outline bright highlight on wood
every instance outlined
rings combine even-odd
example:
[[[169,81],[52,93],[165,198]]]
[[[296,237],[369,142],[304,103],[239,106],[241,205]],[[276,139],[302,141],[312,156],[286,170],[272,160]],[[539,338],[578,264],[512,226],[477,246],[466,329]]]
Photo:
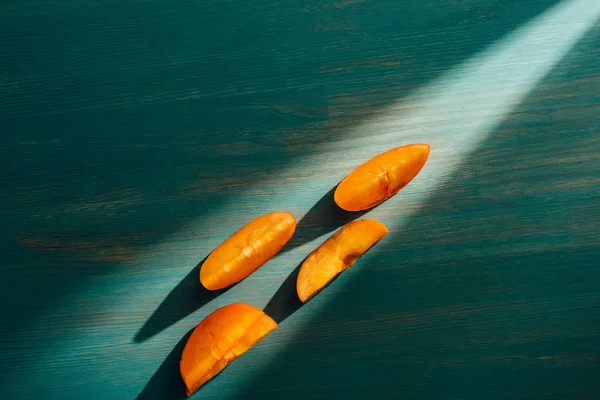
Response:
[[[407,185],[420,172],[427,160],[431,147],[427,144],[410,144],[390,150],[375,157],[358,167],[339,184],[334,195],[334,200],[339,207],[347,211],[359,211],[371,208],[381,203],[394,195]]]
[[[200,270],[200,283],[209,290],[217,290],[222,289],[242,280],[254,272],[280,251],[293,235],[296,228],[296,220],[292,214],[287,212],[274,212],[257,218],[241,228],[214,250],[205,261]]]
[[[317,294],[345,270],[349,268],[366,252],[384,237],[388,232],[386,226],[379,221],[366,219],[352,222],[345,225],[324,242],[309,255],[300,268],[296,287],[298,296],[302,302],[306,302]]]
[[[180,363],[180,373],[185,384],[188,396],[190,396],[209,380],[215,376],[238,357],[245,352],[269,333],[277,328],[278,324],[261,310],[245,303],[235,303],[220,308],[209,315],[197,326],[188,340],[183,351]]]

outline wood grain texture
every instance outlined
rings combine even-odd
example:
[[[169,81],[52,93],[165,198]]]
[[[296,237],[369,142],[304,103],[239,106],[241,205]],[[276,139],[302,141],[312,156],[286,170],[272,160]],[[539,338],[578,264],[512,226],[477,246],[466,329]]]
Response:
[[[0,2],[0,313],[0,399],[178,399],[184,394],[177,366],[186,335],[206,314],[237,300],[266,309],[281,326],[194,396],[209,399],[555,399],[597,399],[600,390],[600,160],[600,26],[597,21],[581,31],[567,51],[526,82],[528,68],[541,68],[553,48],[540,38],[527,53],[498,61],[498,73],[478,73],[480,67],[547,22],[566,37],[599,6],[590,0],[584,13],[561,13],[570,4],[586,5],[586,0],[356,1],[250,1],[243,6],[231,1],[91,1],[67,2],[19,0]],[[296,234],[279,255],[246,280],[223,292],[204,292],[197,279],[200,262],[244,222],[270,211],[291,211],[299,221]],[[345,213],[333,206],[332,189],[350,171],[384,149],[423,140],[433,146],[425,170],[397,196],[368,213]],[[361,216],[375,218],[392,227],[390,234],[316,299],[301,307],[294,296],[294,274],[304,257],[338,227]],[[462,140],[469,131],[476,146]],[[512,102],[498,112],[504,98]]]

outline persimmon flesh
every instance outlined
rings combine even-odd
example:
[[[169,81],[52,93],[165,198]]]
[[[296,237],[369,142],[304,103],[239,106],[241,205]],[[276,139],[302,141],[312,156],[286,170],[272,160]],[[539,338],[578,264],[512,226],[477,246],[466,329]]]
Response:
[[[312,252],[303,263],[299,272],[296,286],[298,296],[302,302],[308,301],[336,278],[340,273],[349,268],[366,252],[384,237],[388,232],[386,226],[377,220],[366,219],[348,223],[341,228]]]
[[[209,256],[203,264],[200,271],[200,283],[209,290],[217,290],[222,289],[242,280],[254,272],[280,251],[293,235],[296,227],[296,220],[290,212],[273,212],[257,218],[242,227],[215,249]]]
[[[418,174],[425,164],[430,152],[430,146],[426,144],[410,144],[393,149],[378,155],[355,169],[338,185],[334,194],[334,200],[339,207],[347,211],[359,211],[371,208],[381,203],[394,195],[410,183]]]
[[[238,357],[245,352],[269,333],[277,328],[278,324],[261,310],[253,306],[243,303],[235,303],[219,308],[200,322],[191,335],[184,348],[180,363],[180,372],[186,387],[187,395],[190,396],[204,384],[220,372]]]

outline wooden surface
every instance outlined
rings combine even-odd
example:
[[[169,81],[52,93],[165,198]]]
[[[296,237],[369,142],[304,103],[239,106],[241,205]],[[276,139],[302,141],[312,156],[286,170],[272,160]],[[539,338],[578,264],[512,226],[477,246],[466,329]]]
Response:
[[[0,399],[183,399],[177,361],[186,333],[215,308],[239,300],[264,308],[281,326],[195,395],[198,399],[599,399],[600,391],[600,4],[595,0],[433,0],[213,1],[46,1],[16,0],[0,2],[0,301]],[[245,281],[222,293],[209,294],[199,287],[197,265],[225,238],[252,218],[275,209],[291,211],[300,220],[297,233],[282,253]],[[331,189],[358,164],[386,149],[415,141],[431,143],[432,153],[422,173],[399,195],[366,214],[346,214],[332,206]],[[362,215],[377,218],[390,227],[391,233],[331,286],[302,308],[295,301],[293,271],[306,255],[339,226]]]

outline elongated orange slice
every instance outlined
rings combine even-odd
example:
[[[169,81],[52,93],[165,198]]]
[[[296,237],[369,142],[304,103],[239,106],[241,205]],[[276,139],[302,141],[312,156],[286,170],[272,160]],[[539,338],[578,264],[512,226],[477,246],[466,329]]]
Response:
[[[394,195],[407,185],[421,170],[425,164],[430,152],[430,146],[426,144],[411,144],[396,148],[378,155],[355,169],[338,186],[334,194],[334,200],[339,207],[347,211],[359,211],[371,208],[381,203]]]
[[[222,289],[242,280],[254,272],[280,251],[293,235],[296,228],[296,220],[292,214],[287,212],[274,212],[259,217],[242,227],[213,251],[202,265],[200,272],[200,281],[204,287],[210,290]]]
[[[180,363],[180,372],[187,389],[187,395],[190,396],[204,384],[220,372],[238,357],[245,352],[269,333],[278,327],[278,324],[261,310],[253,306],[243,303],[235,303],[220,308],[209,315],[196,327],[187,342],[183,351]]]
[[[296,287],[298,296],[302,302],[306,302],[317,294],[341,273],[352,266],[359,258],[386,235],[389,229],[379,221],[368,219],[351,222],[345,225],[313,251],[302,264],[298,275]]]

